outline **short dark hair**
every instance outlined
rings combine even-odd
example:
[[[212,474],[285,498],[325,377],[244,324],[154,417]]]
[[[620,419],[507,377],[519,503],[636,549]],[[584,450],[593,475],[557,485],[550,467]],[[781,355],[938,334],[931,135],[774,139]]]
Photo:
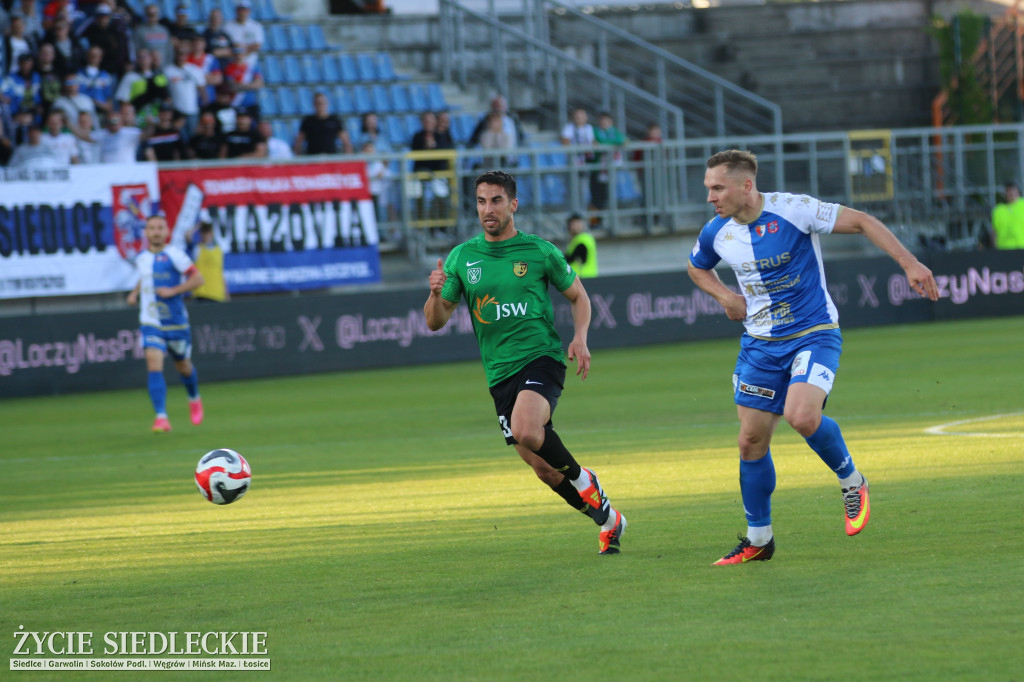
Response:
[[[517,198],[517,183],[515,177],[508,173],[498,170],[492,170],[481,174],[475,179],[474,189],[478,188],[481,184],[488,184],[501,186],[510,200]]]
[[[756,156],[751,152],[744,150],[731,149],[718,152],[714,154],[707,160],[706,165],[709,169],[724,165],[726,166],[728,172],[739,170],[745,171],[756,176],[758,167]]]

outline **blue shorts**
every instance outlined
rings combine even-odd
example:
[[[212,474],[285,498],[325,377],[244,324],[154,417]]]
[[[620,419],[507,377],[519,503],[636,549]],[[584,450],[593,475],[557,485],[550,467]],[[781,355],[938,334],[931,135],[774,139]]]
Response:
[[[162,330],[157,327],[144,325],[140,327],[143,349],[150,348],[156,348],[169,355],[176,361],[191,358],[192,341],[190,328],[171,330]]]
[[[789,386],[794,383],[805,382],[822,388],[827,396],[831,391],[841,355],[842,338],[839,330],[826,330],[812,333],[805,336],[785,341],[764,341],[744,334],[741,341],[741,348],[733,374],[734,402],[739,405],[777,414],[783,414]]]

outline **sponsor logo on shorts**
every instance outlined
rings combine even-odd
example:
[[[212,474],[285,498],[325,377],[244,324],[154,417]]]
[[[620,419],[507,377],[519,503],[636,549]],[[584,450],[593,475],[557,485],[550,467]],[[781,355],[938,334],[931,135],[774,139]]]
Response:
[[[775,390],[748,384],[741,381],[738,384],[738,390],[743,393],[754,396],[765,398],[770,400],[774,399],[776,392]]]

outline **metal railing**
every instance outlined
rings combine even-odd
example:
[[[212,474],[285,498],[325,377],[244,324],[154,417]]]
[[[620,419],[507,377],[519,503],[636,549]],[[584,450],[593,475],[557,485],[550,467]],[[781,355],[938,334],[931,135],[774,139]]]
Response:
[[[541,113],[541,126],[553,129],[568,121],[570,108],[598,93],[605,108],[614,113],[619,126],[625,130],[664,120],[663,131],[666,138],[684,137],[684,112],[679,106],[581,59],[553,47],[544,39],[525,29],[533,24],[528,22],[521,28],[496,16],[481,13],[454,0],[440,0],[440,63],[443,80],[457,84],[464,89],[473,84],[485,84],[489,90],[509,94],[515,86],[523,92],[523,97],[513,97],[518,102],[535,98],[534,109]]]
[[[706,158],[725,148],[747,148],[759,157],[759,189],[805,194],[870,212],[885,222],[909,246],[940,243],[950,250],[975,247],[1007,180],[1024,178],[1024,123],[999,125],[711,138],[654,143],[632,142],[621,148],[548,145],[516,149],[503,168],[517,176],[519,195],[517,220],[523,229],[556,241],[563,238],[565,218],[574,211],[590,217],[600,238],[664,234],[695,234],[712,215],[703,185]],[[479,232],[472,180],[494,165],[481,149],[443,153],[451,164],[435,177],[451,184],[440,200],[446,205],[441,213],[423,213],[424,201],[415,189],[436,176],[412,170],[410,153],[378,154],[392,169],[391,185],[381,203],[378,220],[388,248],[406,251],[411,258],[442,251]],[[607,206],[594,207],[595,182],[606,182]],[[583,164],[578,160],[582,153],[604,151]]]

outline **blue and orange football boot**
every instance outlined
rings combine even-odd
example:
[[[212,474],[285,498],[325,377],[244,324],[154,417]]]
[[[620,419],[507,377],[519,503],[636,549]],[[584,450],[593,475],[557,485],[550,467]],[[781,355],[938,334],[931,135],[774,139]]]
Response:
[[[726,565],[739,564],[754,561],[767,561],[771,559],[775,550],[774,536],[766,545],[760,547],[752,545],[749,539],[741,535],[736,535],[740,542],[735,548],[726,555],[711,565]]]

